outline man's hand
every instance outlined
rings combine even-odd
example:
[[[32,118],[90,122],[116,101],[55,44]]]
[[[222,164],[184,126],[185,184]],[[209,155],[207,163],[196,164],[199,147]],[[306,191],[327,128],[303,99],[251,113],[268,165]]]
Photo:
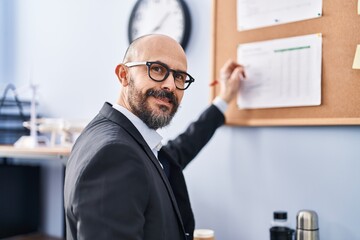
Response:
[[[219,95],[222,99],[228,103],[234,99],[237,95],[240,87],[241,81],[245,79],[245,75],[244,68],[243,66],[231,60],[228,60],[223,66],[220,71],[220,93]]]

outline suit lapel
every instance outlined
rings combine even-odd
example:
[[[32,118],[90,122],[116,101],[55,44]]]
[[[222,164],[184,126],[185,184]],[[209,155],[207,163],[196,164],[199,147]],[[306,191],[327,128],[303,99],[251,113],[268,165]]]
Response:
[[[179,222],[180,222],[185,234],[185,231],[180,212],[172,188],[166,175],[164,171],[160,165],[158,159],[154,155],[152,151],[149,147],[140,133],[128,118],[127,118],[120,112],[113,108],[109,103],[105,103],[99,113],[111,121],[117,124],[130,134],[141,147],[145,152],[161,177],[162,180],[165,185],[178,218]]]
[[[185,234],[184,224],[183,224],[181,216],[178,205],[171,186],[167,177],[164,171],[160,165],[158,160],[154,155],[150,148],[145,144],[147,146],[142,145],[142,146],[144,150],[155,166],[163,181],[165,185],[171,200],[174,208],[178,217],[179,222],[180,222],[184,232]]]

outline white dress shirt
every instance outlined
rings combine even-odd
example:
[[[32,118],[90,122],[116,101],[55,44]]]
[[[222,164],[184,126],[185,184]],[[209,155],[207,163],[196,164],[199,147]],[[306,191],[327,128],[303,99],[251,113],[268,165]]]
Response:
[[[115,103],[112,107],[120,112],[126,116],[132,123],[135,126],[142,136],[147,144],[150,148],[156,157],[157,159],[158,155],[158,151],[162,148],[162,144],[161,142],[163,138],[162,137],[156,130],[152,129],[151,129],[139,118],[127,109],[119,104]]]
[[[144,139],[147,144],[150,148],[156,157],[157,159],[158,157],[158,152],[161,148],[162,146],[162,142],[161,142],[163,138],[156,130],[152,129],[151,129],[139,118],[127,109],[124,107],[116,103],[114,103],[112,107],[120,112],[126,116],[138,130]],[[224,100],[219,97],[216,97],[213,101],[212,103],[224,114],[228,106],[228,105]],[[159,162],[161,166],[163,165]]]
[[[212,104],[214,104],[224,115],[225,113],[226,109],[227,111],[228,103],[226,101],[221,98],[222,97],[217,96],[212,102]]]

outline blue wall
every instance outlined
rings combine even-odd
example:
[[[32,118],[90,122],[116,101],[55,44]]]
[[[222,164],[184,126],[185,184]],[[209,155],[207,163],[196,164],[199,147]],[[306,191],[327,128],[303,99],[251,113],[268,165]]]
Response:
[[[360,165],[360,127],[314,127],[238,128],[224,127],[218,131],[216,136],[190,168],[187,173],[191,188],[191,194],[196,215],[201,217],[198,221],[198,226],[215,228],[222,239],[269,239],[269,230],[273,210],[287,210],[293,227],[295,228],[296,213],[301,209],[314,209],[319,216],[321,239],[360,239],[358,230],[360,209],[358,205],[360,198],[360,177],[359,173]]]
[[[286,210],[294,228],[296,213],[302,209],[311,209],[317,211],[319,215],[321,239],[333,240],[344,239],[359,239],[360,213],[360,178],[358,172],[360,168],[360,127],[236,127],[224,126],[217,131],[214,137],[185,171],[198,228],[211,228],[215,230],[217,239],[246,239],[250,240],[269,239],[269,230],[273,210]],[[115,65],[120,62],[127,46],[127,25],[130,12],[136,1],[101,0],[81,0],[77,1],[65,0],[39,0],[27,1],[1,0],[7,2],[12,1],[16,2],[16,16],[17,56],[14,62],[14,81],[19,86],[25,86],[29,83],[23,76],[30,74],[33,81],[39,85],[39,99],[41,112],[49,116],[70,119],[90,119],[99,109],[104,101],[116,101],[118,91],[118,85],[114,72]],[[196,83],[186,91],[182,105],[171,126],[159,131],[166,139],[170,139],[182,131],[208,105],[210,92],[208,86],[211,79],[210,59],[211,41],[211,0],[188,1],[193,20],[193,30],[187,50],[190,73],[196,78]],[[54,235],[61,235],[60,216],[53,214],[44,230]],[[61,192],[61,178],[55,173],[52,179],[54,188]]]
[[[14,27],[16,25],[15,20],[16,22],[16,11],[15,9],[16,5],[16,1],[0,1],[0,62],[0,88],[4,88],[7,84],[11,82],[14,77],[15,69],[16,63],[15,65],[16,51],[16,31]]]

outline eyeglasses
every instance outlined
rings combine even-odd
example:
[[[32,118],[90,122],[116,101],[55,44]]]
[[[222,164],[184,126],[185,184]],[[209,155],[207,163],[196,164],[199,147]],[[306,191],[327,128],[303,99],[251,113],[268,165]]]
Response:
[[[165,64],[161,62],[155,61],[157,62],[152,62],[146,61],[148,62],[129,62],[124,64],[125,66],[130,67],[138,66],[142,65],[146,65],[148,69],[148,74],[151,79],[157,82],[161,82],[166,80],[170,73],[171,72],[173,73],[174,81],[176,88],[180,90],[186,90],[190,85],[192,83],[195,81],[193,77],[187,73],[182,71],[178,71],[173,69],[171,69]]]

